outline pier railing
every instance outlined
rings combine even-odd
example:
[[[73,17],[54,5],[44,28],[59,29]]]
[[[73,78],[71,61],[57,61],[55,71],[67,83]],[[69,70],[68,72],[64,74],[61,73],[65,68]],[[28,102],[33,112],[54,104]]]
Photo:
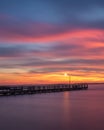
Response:
[[[88,84],[69,84],[71,85],[65,84],[52,84],[48,85],[38,85],[22,86],[18,85],[20,86],[0,86],[0,96],[4,96],[9,95],[7,96],[12,95],[18,95],[29,94],[42,93],[57,92],[67,91],[78,90],[84,90],[88,89]]]

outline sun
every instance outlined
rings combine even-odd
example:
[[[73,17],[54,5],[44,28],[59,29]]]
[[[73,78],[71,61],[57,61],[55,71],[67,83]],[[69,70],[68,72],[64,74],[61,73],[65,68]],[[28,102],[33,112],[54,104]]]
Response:
[[[64,73],[64,76],[68,76],[68,74],[66,73]]]

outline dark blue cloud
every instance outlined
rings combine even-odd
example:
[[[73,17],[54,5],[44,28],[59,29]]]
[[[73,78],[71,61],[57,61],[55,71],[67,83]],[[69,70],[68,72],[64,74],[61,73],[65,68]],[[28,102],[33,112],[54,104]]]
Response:
[[[9,3],[8,0],[1,0],[0,9],[0,13],[3,14],[8,14],[8,15],[17,17],[18,20],[22,20],[24,24],[28,20],[42,23],[59,24],[64,25],[64,26],[68,25],[69,27],[73,26],[82,27],[103,28],[104,28],[103,21],[104,23],[104,1],[102,0],[62,0],[25,0],[27,1],[23,0],[9,0]],[[18,26],[18,25],[16,22],[15,24]],[[20,28],[22,27],[21,25]]]
[[[24,44],[20,44],[19,42],[19,45],[17,44],[14,45],[9,43],[10,44],[3,43],[5,44],[1,43],[0,44],[0,57],[6,57],[4,58],[8,57],[7,58],[15,57],[19,58],[24,57],[31,56],[35,55],[33,56],[37,55],[37,52],[40,57],[41,55],[41,53],[46,53],[47,52],[48,53],[53,47],[53,45],[48,45],[41,43],[35,44],[31,43],[26,45]]]
[[[102,0],[52,0],[21,0],[10,0],[8,3],[8,0],[1,0],[0,7],[0,31],[1,39],[5,39],[5,37],[13,37],[13,36],[21,38],[27,37],[31,38],[38,37],[53,35],[66,32],[75,30],[80,29],[100,29],[104,30],[104,1]]]
[[[18,57],[23,56],[25,48],[22,47],[21,49],[21,46],[17,46],[13,45],[15,46],[4,45],[0,45],[0,57]]]

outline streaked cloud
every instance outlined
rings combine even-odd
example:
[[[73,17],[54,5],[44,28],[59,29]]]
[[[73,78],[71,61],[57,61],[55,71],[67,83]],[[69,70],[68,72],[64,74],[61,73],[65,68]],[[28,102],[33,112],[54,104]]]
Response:
[[[16,84],[22,83],[26,84],[39,83],[41,82],[46,83],[46,80],[48,83],[55,82],[68,82],[63,76],[64,72],[68,72],[72,74],[73,82],[104,82],[103,74],[104,76],[104,57],[103,59],[104,51],[104,0],[89,0],[85,1],[81,0],[37,0],[26,0],[28,1],[22,0],[15,1],[13,0],[1,0],[0,3],[0,84]]]

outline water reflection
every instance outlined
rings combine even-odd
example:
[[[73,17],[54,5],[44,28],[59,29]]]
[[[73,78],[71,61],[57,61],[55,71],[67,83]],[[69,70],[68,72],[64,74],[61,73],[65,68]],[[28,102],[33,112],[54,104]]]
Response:
[[[100,87],[98,87],[102,89],[98,89],[97,86],[93,86],[86,91],[80,91],[66,92],[54,93],[44,94],[28,95],[20,96],[4,97],[0,98],[0,130],[9,130],[7,129],[14,130],[104,130],[104,122],[103,124],[104,118],[104,102],[103,104],[104,96],[104,89]]]
[[[70,93],[68,92],[64,92],[63,95],[63,123],[62,121],[63,124],[63,128],[66,130],[68,128],[71,121],[71,113],[70,109],[71,105],[70,98]]]

